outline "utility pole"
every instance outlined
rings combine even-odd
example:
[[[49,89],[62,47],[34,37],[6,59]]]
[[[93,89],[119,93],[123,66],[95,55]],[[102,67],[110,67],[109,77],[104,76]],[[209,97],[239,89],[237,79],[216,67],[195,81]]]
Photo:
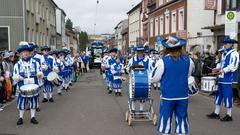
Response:
[[[96,25],[97,18],[97,16],[98,8],[99,0],[97,0],[96,8],[95,12],[94,25],[94,36],[96,33],[96,27],[97,23]]]

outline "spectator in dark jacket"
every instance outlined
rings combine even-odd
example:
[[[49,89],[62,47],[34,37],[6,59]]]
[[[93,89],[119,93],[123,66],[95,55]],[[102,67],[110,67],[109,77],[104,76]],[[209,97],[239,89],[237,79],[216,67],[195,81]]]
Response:
[[[202,71],[203,75],[210,75],[208,74],[212,73],[212,69],[216,67],[215,60],[216,59],[212,56],[211,56],[209,52],[206,52],[205,54],[205,58],[203,62],[203,67]]]

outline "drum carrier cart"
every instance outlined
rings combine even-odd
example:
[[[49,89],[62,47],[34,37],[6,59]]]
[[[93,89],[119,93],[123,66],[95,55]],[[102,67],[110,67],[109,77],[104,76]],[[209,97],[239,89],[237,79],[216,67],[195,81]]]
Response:
[[[147,71],[143,68],[134,68],[129,74],[129,83],[127,83],[128,103],[128,110],[127,110],[125,115],[125,119],[128,123],[129,126],[131,126],[133,121],[152,121],[153,125],[156,126],[157,122],[157,116],[154,112],[153,107],[153,100],[151,97],[151,86],[149,81],[148,80],[148,75]],[[148,104],[148,106],[143,109],[145,110],[137,110],[135,106],[135,110],[133,110],[132,105],[135,101],[138,101],[142,103]]]

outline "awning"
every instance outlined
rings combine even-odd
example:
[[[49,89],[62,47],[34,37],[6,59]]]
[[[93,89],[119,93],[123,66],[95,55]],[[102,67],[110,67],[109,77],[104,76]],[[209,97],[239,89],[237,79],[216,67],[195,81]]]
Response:
[[[201,29],[209,29],[214,31],[215,30],[224,29],[225,28],[224,24],[220,24],[222,25],[216,25],[204,27]]]

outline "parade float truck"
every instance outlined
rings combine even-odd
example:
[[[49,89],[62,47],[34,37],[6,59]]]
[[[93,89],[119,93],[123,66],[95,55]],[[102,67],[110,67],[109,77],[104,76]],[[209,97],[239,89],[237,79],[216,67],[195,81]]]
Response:
[[[101,59],[103,51],[105,47],[103,43],[99,41],[94,41],[90,44],[89,51],[90,55],[89,64],[90,68],[100,68],[101,66]]]

